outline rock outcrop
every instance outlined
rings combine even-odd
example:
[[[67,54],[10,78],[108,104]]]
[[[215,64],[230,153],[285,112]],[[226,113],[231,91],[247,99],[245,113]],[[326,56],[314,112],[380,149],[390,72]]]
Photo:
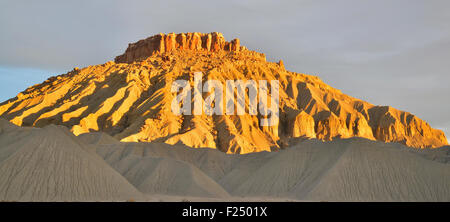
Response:
[[[116,57],[114,62],[121,63],[129,63],[144,58],[148,57],[156,53],[168,52],[176,50],[186,50],[216,52],[223,50],[224,51],[233,51],[237,52],[242,50],[246,50],[246,48],[240,46],[240,39],[234,39],[230,42],[226,41],[222,33],[214,32],[205,34],[194,32],[195,33],[163,34],[161,33],[134,43],[130,43],[124,54]]]
[[[287,120],[287,124],[288,128],[287,135],[291,137],[301,137],[316,138],[315,127],[315,123],[314,118],[305,112],[303,111],[293,111],[295,112],[290,112],[286,115],[288,115]]]
[[[51,124],[65,125],[76,135],[89,132],[104,132],[124,142],[164,142],[170,144],[184,144],[191,147],[206,147],[215,148],[227,153],[245,153],[278,150],[283,142],[295,137],[317,138],[323,140],[332,140],[339,138],[360,137],[387,142],[397,142],[415,148],[436,147],[447,145],[446,137],[441,130],[433,129],[429,124],[410,113],[384,106],[377,106],[346,95],[324,83],[316,76],[296,73],[285,70],[283,62],[268,62],[263,54],[245,49],[237,39],[227,43],[220,33],[201,34],[197,33],[157,35],[130,45],[126,52],[113,62],[72,70],[66,74],[50,78],[41,84],[30,87],[16,97],[0,104],[0,116],[20,126],[34,126],[41,127]],[[192,85],[195,72],[203,72],[203,79],[217,80],[224,85],[227,80],[279,80],[280,121],[278,125],[267,127],[260,124],[262,116],[249,114],[241,115],[182,115],[178,116],[171,112],[171,104],[176,95],[171,89],[172,83],[179,79],[188,80]],[[204,92],[203,99],[209,95]],[[245,109],[250,110],[247,103]]]

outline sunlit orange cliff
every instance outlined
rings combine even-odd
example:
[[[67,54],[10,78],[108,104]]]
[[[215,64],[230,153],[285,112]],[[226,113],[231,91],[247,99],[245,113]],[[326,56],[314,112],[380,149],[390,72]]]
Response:
[[[159,34],[129,45],[125,53],[104,64],[90,66],[80,69],[76,68],[65,74],[50,78],[44,82],[30,87],[13,98],[0,104],[0,116],[17,125],[42,127],[50,124],[65,125],[76,135],[94,131],[103,131],[124,142],[147,142],[156,141],[172,144],[181,143],[191,147],[204,147],[215,148],[228,153],[245,153],[276,150],[288,146],[291,138],[315,138],[323,140],[331,140],[338,138],[360,137],[387,142],[398,142],[414,148],[437,147],[448,145],[444,132],[432,128],[428,123],[409,113],[387,106],[377,106],[344,94],[324,83],[318,77],[284,70],[283,62],[267,62],[264,54],[250,50],[240,44],[239,38],[227,42],[221,33],[203,33]],[[193,72],[203,72],[203,80],[212,79],[225,83],[226,80],[279,80],[280,116],[279,125],[260,127],[260,115],[174,115],[171,110],[171,102],[177,93],[171,92],[172,82],[178,79],[193,81]]]

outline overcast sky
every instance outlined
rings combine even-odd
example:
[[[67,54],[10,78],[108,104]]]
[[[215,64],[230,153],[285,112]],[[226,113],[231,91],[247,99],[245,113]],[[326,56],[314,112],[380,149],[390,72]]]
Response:
[[[412,113],[429,122],[432,127],[443,129],[450,137],[450,87],[450,0],[348,0],[252,1],[185,1],[122,1],[100,0],[55,1],[43,0],[39,1],[1,0],[0,8],[0,101],[7,100],[34,83],[39,83],[51,76],[67,72],[73,68],[103,63],[122,53],[129,43],[158,33],[181,32],[222,32],[228,40],[238,37],[242,44],[253,50],[264,52],[269,60],[276,61],[283,59],[287,70],[316,75],[328,84],[352,96],[379,105],[389,105]]]

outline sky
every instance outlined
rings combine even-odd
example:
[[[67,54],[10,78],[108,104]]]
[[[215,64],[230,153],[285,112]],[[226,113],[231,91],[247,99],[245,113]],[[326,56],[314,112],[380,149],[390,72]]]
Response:
[[[450,137],[450,117],[449,88],[450,76],[450,0],[314,0],[280,1],[253,0],[219,1],[210,0],[200,1],[179,0],[175,1],[101,0],[56,1],[44,0],[39,1],[1,0],[0,8],[0,100],[3,101],[15,96],[29,86],[39,83],[51,76],[68,72],[74,68],[104,63],[123,53],[129,43],[158,33],[203,32],[221,31],[227,39],[239,38],[249,49],[265,53],[269,61],[283,60],[286,68],[291,71],[316,75],[326,83],[348,95],[379,105],[388,105],[410,112],[427,121],[432,127],[441,129]]]

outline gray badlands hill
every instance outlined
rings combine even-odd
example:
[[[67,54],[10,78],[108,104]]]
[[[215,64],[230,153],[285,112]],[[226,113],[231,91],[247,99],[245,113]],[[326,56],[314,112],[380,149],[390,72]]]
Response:
[[[318,201],[450,201],[450,182],[449,147],[427,150],[412,149],[400,144],[378,142],[360,138],[338,139],[328,142],[324,142],[314,139],[296,139],[290,141],[291,146],[276,152],[264,152],[241,155],[227,154],[214,149],[194,149],[181,145],[170,145],[163,143],[122,143],[103,133],[90,133],[74,137],[65,127],[51,126],[40,128],[21,128],[1,119],[0,124],[0,200],[13,201],[60,201],[151,200],[178,197],[174,200],[303,200]]]
[[[116,171],[106,164],[103,159],[94,152],[92,148],[79,142],[77,138],[65,128],[51,125],[43,128],[22,128],[0,119],[0,200],[5,201],[108,201],[137,199],[142,197],[139,191],[134,187]]]

